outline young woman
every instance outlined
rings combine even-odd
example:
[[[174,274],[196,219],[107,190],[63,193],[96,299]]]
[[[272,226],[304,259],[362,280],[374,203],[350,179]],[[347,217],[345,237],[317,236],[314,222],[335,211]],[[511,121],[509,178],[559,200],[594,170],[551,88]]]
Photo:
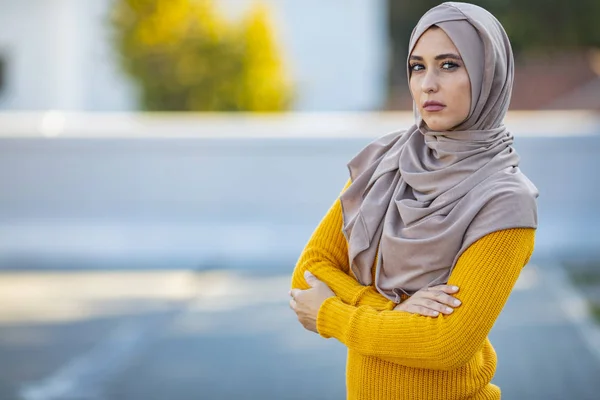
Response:
[[[347,387],[348,399],[500,399],[500,388],[490,383],[496,369],[496,354],[487,337],[521,271],[532,254],[537,223],[536,188],[518,169],[519,158],[512,147],[513,137],[502,122],[509,106],[514,72],[512,52],[507,34],[494,16],[478,6],[464,3],[444,3],[426,12],[411,35],[407,65],[409,85],[414,102],[416,124],[405,131],[385,135],[367,146],[349,162],[350,180],[311,237],[293,273],[290,305],[306,329],[338,339],[348,347]]]

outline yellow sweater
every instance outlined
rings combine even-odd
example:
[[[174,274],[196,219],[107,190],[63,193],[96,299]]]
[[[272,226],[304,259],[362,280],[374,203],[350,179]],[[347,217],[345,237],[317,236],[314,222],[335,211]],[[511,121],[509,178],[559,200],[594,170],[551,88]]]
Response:
[[[470,246],[460,257],[447,283],[460,287],[456,297],[463,303],[451,315],[434,318],[393,310],[396,304],[378,293],[374,286],[361,286],[349,270],[347,244],[342,232],[342,217],[341,202],[337,199],[313,234],[301,255],[292,277],[292,288],[309,289],[303,275],[307,268],[337,294],[323,302],[318,314],[317,328],[321,336],[337,338],[348,347],[346,371],[347,399],[357,400],[418,399],[500,399],[500,388],[490,383],[496,369],[496,354],[487,336],[507,300],[523,266],[528,262],[534,247],[534,229],[511,229],[491,233]]]

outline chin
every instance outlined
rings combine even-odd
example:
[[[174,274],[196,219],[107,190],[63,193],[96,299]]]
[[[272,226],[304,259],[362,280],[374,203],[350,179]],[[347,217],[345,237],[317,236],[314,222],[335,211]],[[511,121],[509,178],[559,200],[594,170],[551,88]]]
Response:
[[[423,119],[428,128],[433,131],[446,131],[451,130],[454,125],[448,123],[444,121],[436,120],[430,120],[423,118],[425,119]]]

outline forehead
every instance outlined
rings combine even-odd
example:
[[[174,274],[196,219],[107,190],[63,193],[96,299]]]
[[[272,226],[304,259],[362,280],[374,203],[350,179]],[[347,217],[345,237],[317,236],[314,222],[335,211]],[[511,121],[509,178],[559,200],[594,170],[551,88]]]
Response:
[[[434,57],[439,54],[450,53],[460,54],[457,48],[447,34],[441,28],[434,26],[425,31],[417,41],[411,55],[417,55],[425,58],[429,56]]]

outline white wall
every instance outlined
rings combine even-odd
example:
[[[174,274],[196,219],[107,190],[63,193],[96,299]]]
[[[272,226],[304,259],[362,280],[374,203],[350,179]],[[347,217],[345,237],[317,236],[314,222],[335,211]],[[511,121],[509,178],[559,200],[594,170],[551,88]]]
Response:
[[[193,267],[217,262],[241,265],[271,264],[288,269],[320,219],[340,191],[347,178],[346,162],[375,135],[389,131],[388,121],[377,121],[373,115],[355,119],[355,126],[370,122],[360,135],[310,137],[280,129],[268,122],[236,121],[179,121],[172,119],[156,120],[146,136],[138,136],[138,131],[117,134],[143,126],[143,121],[122,121],[125,125],[100,135],[102,128],[116,121],[95,116],[81,126],[93,126],[94,135],[85,135],[77,128],[53,138],[45,138],[40,135],[3,135],[0,139],[0,267],[23,265],[74,267],[106,262],[121,266]],[[536,257],[597,255],[600,248],[600,158],[600,123],[581,125],[582,118],[566,118],[563,133],[547,130],[538,134],[534,131],[553,118],[543,115],[526,119],[516,138],[515,146],[522,158],[521,168],[539,188],[539,228],[536,240]],[[319,127],[335,133],[335,121],[320,120]],[[287,124],[293,130],[304,121],[294,117]],[[237,133],[236,137],[218,134],[227,130]]]
[[[17,110],[38,110],[51,109],[74,110],[130,110],[135,108],[135,102],[131,86],[119,71],[110,48],[107,14],[110,0],[0,0],[0,55],[6,59],[7,71],[5,92],[0,93],[0,109]]]
[[[137,109],[137,98],[135,86],[123,72],[119,66],[118,57],[112,45],[111,31],[109,18],[110,6],[114,0],[75,0],[87,4],[83,9],[87,26],[85,31],[87,35],[86,44],[81,53],[81,63],[85,74],[85,78],[81,85],[84,97],[85,110],[96,111],[124,111]]]
[[[40,0],[17,1],[5,0],[0,0],[0,55],[5,60],[6,66],[5,89],[0,95],[0,107],[7,109],[41,109],[57,102],[54,86],[57,65],[51,46],[54,36],[52,18],[48,17],[55,14],[51,2]]]
[[[293,0],[280,1],[286,20],[288,29],[295,33],[288,36],[288,44],[291,52],[290,57],[297,80],[298,96],[298,108],[304,110],[376,110],[384,105],[386,94],[387,70],[387,34],[386,5],[384,0],[346,0],[330,1],[308,0],[300,2]]]

